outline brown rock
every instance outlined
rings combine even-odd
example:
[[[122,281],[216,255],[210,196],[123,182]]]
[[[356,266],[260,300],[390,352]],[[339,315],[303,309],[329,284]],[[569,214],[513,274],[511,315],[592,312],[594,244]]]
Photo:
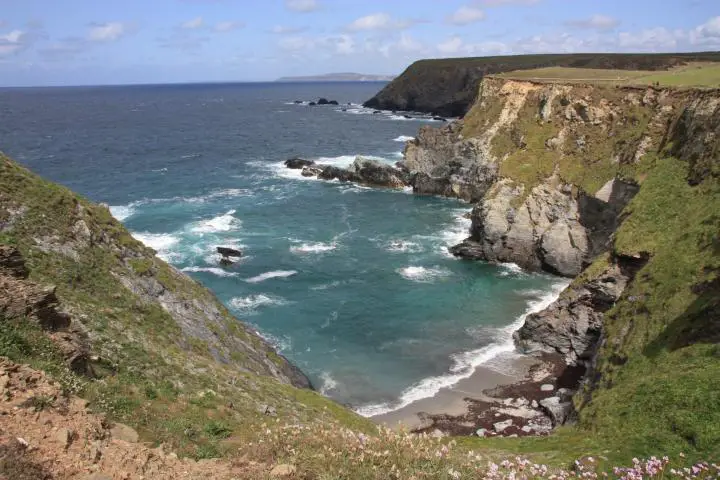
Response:
[[[279,478],[285,477],[289,477],[295,474],[297,469],[294,465],[286,464],[276,465],[270,472],[270,477]]]
[[[132,428],[126,425],[119,423],[117,423],[110,429],[110,433],[113,439],[125,441],[131,443],[137,443],[139,439],[138,433]]]
[[[61,428],[54,434],[54,439],[65,449],[69,448],[72,442],[74,436],[74,432],[67,428]]]

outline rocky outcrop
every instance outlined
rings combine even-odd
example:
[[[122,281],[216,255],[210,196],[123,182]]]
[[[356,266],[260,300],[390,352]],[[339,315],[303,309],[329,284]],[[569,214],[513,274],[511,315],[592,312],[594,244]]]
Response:
[[[472,105],[477,95],[478,85],[485,75],[525,69],[555,66],[590,68],[639,70],[662,70],[689,61],[717,61],[720,56],[715,53],[699,53],[675,54],[638,55],[634,54],[586,54],[524,55],[497,57],[461,58],[433,60],[421,60],[414,63],[373,97],[364,103],[367,108],[424,112],[446,117],[456,117],[464,115]]]
[[[45,287],[28,280],[29,271],[19,250],[11,246],[0,245],[0,321],[35,321],[49,336],[60,350],[66,363],[74,372],[84,375],[93,375],[89,357],[90,348],[87,334],[81,325],[72,321],[71,316],[62,310],[54,286]]]
[[[342,182],[352,182],[365,185],[390,188],[402,188],[409,185],[412,181],[412,175],[406,170],[401,169],[370,159],[365,158],[358,156],[349,168],[341,168],[331,165],[320,165],[312,164],[303,168],[302,175],[307,177],[314,176],[324,180],[338,180]]]
[[[511,262],[532,270],[544,270],[564,276],[574,277],[599,253],[607,249],[607,242],[616,225],[619,213],[638,188],[634,185],[613,178],[604,189],[600,198],[590,196],[553,176],[535,188],[526,196],[523,186],[509,179],[504,179],[498,182],[472,212],[471,237],[463,243],[451,248],[452,253],[460,257],[498,262]]]
[[[315,164],[315,162],[311,160],[303,159],[298,157],[294,157],[286,160],[284,164],[287,168],[294,169],[302,169],[305,167],[311,166]]]
[[[613,260],[605,268],[598,272],[575,282],[563,292],[559,299],[543,311],[529,315],[522,326],[514,335],[515,342],[524,352],[544,351],[562,354],[567,364],[574,365],[580,364],[589,367],[596,352],[602,330],[604,312],[610,309],[621,296],[632,276],[634,269],[622,268],[620,262]]]
[[[498,165],[490,155],[486,144],[477,138],[463,139],[462,134],[463,122],[454,122],[440,129],[429,127],[422,127],[415,139],[406,143],[404,154],[404,167],[416,174],[413,183],[414,193],[425,195],[439,195],[459,198],[470,201],[478,201],[497,178]]]

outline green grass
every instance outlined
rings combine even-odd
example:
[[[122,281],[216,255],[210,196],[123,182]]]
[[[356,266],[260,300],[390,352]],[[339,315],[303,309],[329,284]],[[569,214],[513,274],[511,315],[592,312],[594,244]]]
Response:
[[[692,63],[666,70],[653,71],[645,70],[633,70],[551,67],[506,72],[494,75],[501,78],[547,82],[590,84],[613,85],[635,85],[640,86],[657,84],[664,87],[720,87],[720,63]]]

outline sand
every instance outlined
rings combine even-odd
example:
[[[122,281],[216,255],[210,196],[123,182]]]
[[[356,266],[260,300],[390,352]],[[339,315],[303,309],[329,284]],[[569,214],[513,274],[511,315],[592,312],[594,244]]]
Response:
[[[370,418],[375,422],[396,429],[404,428],[409,430],[418,428],[424,425],[422,414],[440,415],[439,414],[456,416],[463,415],[468,412],[468,403],[465,399],[485,400],[489,398],[482,392],[503,385],[510,385],[523,380],[526,376],[531,365],[537,363],[537,358],[517,355],[505,359],[502,363],[491,368],[484,366],[479,366],[471,376],[450,387],[440,390],[435,396],[419,400],[398,410]]]

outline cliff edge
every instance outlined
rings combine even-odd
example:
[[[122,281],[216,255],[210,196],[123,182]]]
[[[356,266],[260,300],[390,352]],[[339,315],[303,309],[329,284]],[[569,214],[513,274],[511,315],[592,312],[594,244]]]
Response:
[[[470,108],[476,96],[480,80],[486,75],[525,69],[532,69],[552,66],[600,69],[639,70],[664,70],[687,62],[706,61],[720,61],[720,54],[712,52],[705,53],[641,54],[560,54],[526,55],[424,60],[415,62],[371,99],[365,102],[364,106],[376,109],[413,111],[424,112],[447,117],[459,117],[464,115]]]

